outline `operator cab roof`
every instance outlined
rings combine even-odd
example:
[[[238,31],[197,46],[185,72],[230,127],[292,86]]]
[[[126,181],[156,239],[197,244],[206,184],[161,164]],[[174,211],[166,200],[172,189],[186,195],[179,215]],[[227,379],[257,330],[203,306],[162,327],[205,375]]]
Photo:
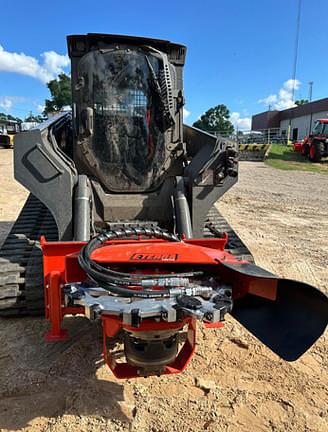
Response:
[[[183,45],[172,43],[167,40],[154,39],[150,38],[121,35],[90,33],[84,35],[67,35],[68,53],[70,57],[80,57],[91,49],[99,49],[104,48],[109,44],[118,43],[134,45],[138,46],[149,45],[169,55],[169,59],[173,64],[183,65],[185,61],[187,47]]]

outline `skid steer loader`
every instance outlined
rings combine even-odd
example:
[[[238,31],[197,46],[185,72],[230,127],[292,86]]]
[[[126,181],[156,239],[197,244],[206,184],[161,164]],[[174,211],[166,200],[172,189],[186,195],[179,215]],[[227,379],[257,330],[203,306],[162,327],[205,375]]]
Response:
[[[17,136],[14,149],[15,177],[31,194],[0,252],[0,315],[4,317],[44,313],[51,324],[45,340],[56,341],[65,339],[67,331],[61,327],[64,315],[84,314],[89,320],[102,320],[105,360],[115,375],[121,378],[177,373],[183,371],[195,350],[196,321],[203,321],[206,327],[221,327],[228,312],[283,359],[293,361],[303,354],[326,329],[328,313],[328,299],[322,292],[304,283],[279,278],[255,265],[249,251],[213,205],[238,180],[238,161],[234,143],[183,125],[183,70],[187,47],[163,40],[100,34],[67,36],[68,50],[72,65],[72,112],[58,114],[31,131]],[[118,333],[124,346],[125,360],[119,362],[112,352],[110,342]]]

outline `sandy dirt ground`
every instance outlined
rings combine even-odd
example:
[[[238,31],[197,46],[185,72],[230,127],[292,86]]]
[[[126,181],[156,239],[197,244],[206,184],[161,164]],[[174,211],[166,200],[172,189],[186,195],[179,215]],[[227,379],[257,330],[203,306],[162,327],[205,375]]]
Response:
[[[285,362],[260,343],[230,316],[223,329],[206,330],[200,325],[198,331],[197,351],[183,374],[154,378],[120,381],[114,378],[102,359],[101,328],[81,318],[66,318],[65,324],[70,336],[66,342],[45,344],[43,340],[48,324],[43,318],[0,319],[0,431],[50,431],[54,432],[75,431],[187,432],[206,431],[278,431],[328,431],[328,331],[298,360],[292,363]],[[240,182],[220,201],[220,209],[253,253],[257,264],[281,276],[295,278],[311,283],[328,293],[328,203],[327,199],[328,176],[304,172],[275,170],[260,163],[243,162],[240,168]],[[12,150],[0,150],[0,240],[4,238],[28,194],[12,177]]]

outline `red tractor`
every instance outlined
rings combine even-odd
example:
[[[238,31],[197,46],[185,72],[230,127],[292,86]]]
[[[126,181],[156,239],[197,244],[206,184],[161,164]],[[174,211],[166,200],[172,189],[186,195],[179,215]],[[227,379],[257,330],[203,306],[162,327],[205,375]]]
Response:
[[[294,152],[301,152],[303,155],[308,156],[311,162],[319,162],[322,157],[328,156],[328,119],[319,119],[315,121],[312,132],[311,134],[305,137],[303,143],[294,143]]]

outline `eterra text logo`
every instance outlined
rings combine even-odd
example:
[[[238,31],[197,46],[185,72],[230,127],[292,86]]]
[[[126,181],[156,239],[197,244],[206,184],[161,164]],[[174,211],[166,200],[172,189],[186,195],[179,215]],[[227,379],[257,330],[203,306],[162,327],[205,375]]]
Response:
[[[148,253],[147,254],[141,253],[134,253],[130,258],[130,260],[139,261],[176,261],[178,258],[178,254],[174,254]]]

